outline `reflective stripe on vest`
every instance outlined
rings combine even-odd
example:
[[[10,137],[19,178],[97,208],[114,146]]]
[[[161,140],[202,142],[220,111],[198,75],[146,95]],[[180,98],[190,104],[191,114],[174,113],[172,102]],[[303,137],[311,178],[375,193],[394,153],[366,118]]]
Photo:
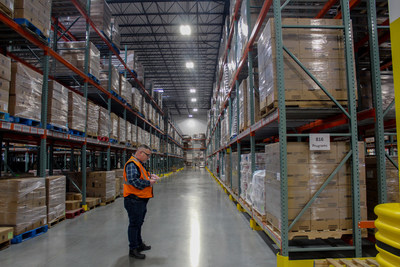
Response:
[[[150,180],[149,175],[149,174],[143,166],[141,162],[133,156],[131,156],[131,157],[126,163],[124,167],[124,173],[123,171],[124,181],[124,188],[123,193],[124,197],[126,197],[131,194],[135,195],[140,198],[152,198],[153,196],[152,187],[150,186],[145,188],[141,190],[128,183],[126,173],[126,165],[132,162],[139,168],[140,172],[140,179],[149,180]]]

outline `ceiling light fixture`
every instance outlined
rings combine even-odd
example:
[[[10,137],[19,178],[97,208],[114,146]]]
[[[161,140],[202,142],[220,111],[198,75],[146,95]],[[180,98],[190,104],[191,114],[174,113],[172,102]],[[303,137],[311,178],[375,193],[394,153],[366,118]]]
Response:
[[[194,68],[194,63],[190,61],[191,62],[186,62],[186,68],[187,68],[191,69]]]
[[[194,116],[190,114],[189,113],[188,117],[191,118]]]
[[[197,99],[196,98],[192,98],[191,101],[192,102],[197,102]]]
[[[196,91],[196,89],[192,89],[194,88],[190,89],[190,93],[195,93]]]
[[[189,25],[181,25],[180,27],[180,31],[182,35],[190,35],[191,33],[191,29]]]
[[[193,112],[197,112],[198,110],[199,109],[195,108],[194,107]]]

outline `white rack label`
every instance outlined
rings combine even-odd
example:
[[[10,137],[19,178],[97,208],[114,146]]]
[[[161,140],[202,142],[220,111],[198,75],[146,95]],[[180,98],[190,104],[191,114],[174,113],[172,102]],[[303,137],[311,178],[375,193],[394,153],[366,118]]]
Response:
[[[310,150],[330,150],[330,134],[310,134]]]

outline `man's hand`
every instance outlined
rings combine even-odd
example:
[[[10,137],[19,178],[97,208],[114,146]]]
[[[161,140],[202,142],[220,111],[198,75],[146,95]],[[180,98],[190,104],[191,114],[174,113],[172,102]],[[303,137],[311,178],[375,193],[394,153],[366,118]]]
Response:
[[[151,179],[149,180],[151,185],[152,185],[158,181],[154,179]]]
[[[162,179],[160,177],[154,174],[151,174],[151,179],[157,180]]]

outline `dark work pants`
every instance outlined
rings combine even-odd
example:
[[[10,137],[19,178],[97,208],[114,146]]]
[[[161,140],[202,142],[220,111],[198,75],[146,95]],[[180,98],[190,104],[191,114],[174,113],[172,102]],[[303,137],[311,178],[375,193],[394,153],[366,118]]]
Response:
[[[148,199],[136,199],[128,197],[124,197],[124,206],[127,211],[129,219],[128,236],[129,243],[129,247],[131,250],[139,247],[143,243],[141,235],[141,230],[147,210]]]

